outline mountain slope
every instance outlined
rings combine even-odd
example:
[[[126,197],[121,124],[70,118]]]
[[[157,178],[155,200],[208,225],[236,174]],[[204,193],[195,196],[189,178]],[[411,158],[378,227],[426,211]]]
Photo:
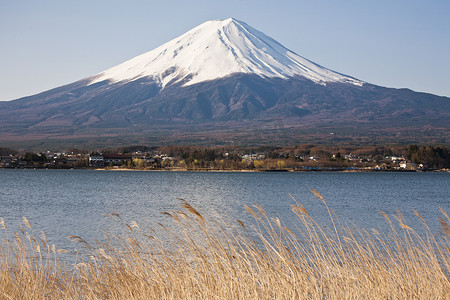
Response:
[[[143,142],[150,140],[156,143],[247,143],[251,144],[281,142],[286,143],[319,142],[363,143],[414,142],[449,143],[450,127],[450,98],[406,90],[379,87],[327,69],[299,56],[264,34],[237,20],[228,19],[223,21],[212,21],[204,23],[183,35],[151,51],[91,77],[36,95],[0,104],[0,144],[36,139],[73,140],[73,144],[97,142],[101,144]]]

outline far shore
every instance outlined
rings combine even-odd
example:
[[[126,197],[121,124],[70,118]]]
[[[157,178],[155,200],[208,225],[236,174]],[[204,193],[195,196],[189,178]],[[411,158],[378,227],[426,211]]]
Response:
[[[100,171],[131,171],[168,172],[211,172],[241,172],[245,173],[250,172],[278,173],[281,172],[337,172],[352,173],[375,172],[398,172],[402,173],[421,172],[425,171],[408,170],[398,169],[331,169],[327,168],[303,169],[198,169],[176,168],[153,169],[147,168],[119,168],[121,167],[114,168],[108,167],[106,168],[97,168],[93,170]],[[450,172],[450,169],[442,169],[440,170],[430,170],[425,172]]]

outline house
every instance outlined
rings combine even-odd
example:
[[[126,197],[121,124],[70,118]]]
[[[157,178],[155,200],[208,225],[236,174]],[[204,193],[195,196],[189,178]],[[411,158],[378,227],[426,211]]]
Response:
[[[3,156],[1,157],[0,158],[0,167],[2,167],[6,168],[11,166],[12,162],[12,158],[9,156]]]
[[[251,161],[254,160],[258,159],[258,155],[253,153],[251,154],[242,155],[241,158],[247,160]]]
[[[100,154],[93,154],[89,156],[89,166],[104,166],[104,156]]]
[[[107,154],[103,154],[104,165],[110,165],[111,163],[115,165],[120,165],[128,162],[132,160],[131,155],[114,153],[109,153]]]
[[[345,159],[350,161],[357,160],[360,158],[356,156],[351,153],[349,154],[344,155],[344,157]]]
[[[386,156],[387,161],[388,160],[391,160],[393,162],[400,162],[400,163],[405,161],[405,158],[401,156],[402,157],[396,156]]]
[[[418,169],[418,165],[416,163],[404,161],[399,164],[400,168],[404,169],[405,170],[416,170]]]

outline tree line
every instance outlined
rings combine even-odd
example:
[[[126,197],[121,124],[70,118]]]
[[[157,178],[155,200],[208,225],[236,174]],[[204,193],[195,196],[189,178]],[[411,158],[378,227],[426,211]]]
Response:
[[[450,152],[448,148],[444,147],[423,146],[413,145],[409,145],[407,155],[406,157],[408,160],[418,164],[422,164],[427,166],[430,168],[437,169],[450,168]]]
[[[29,151],[20,151],[6,147],[0,147],[0,157],[4,160],[11,156],[32,166],[49,165],[52,161],[53,165],[72,167],[84,167],[89,166],[88,159],[90,155],[97,154],[119,153],[129,155],[130,161],[126,162],[126,166],[133,167],[145,166],[144,161],[134,156],[139,153],[144,157],[158,157],[157,166],[165,168],[174,167],[192,169],[276,169],[315,166],[345,168],[354,166],[359,167],[373,167],[378,166],[393,167],[394,157],[405,159],[409,162],[423,165],[425,169],[450,169],[450,150],[444,146],[422,146],[418,145],[400,146],[381,146],[363,147],[327,146],[306,144],[285,147],[279,146],[266,146],[254,147],[222,146],[211,147],[191,146],[162,146],[154,147],[139,145],[133,145],[116,148],[102,149],[91,151],[80,149],[71,149],[64,155],[56,159],[48,155],[50,151],[43,153],[36,153]]]

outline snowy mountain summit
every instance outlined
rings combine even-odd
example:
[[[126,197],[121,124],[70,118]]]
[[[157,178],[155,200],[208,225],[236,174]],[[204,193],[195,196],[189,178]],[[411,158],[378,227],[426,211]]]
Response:
[[[289,50],[273,39],[243,22],[235,19],[230,18],[225,20],[217,20],[205,22],[184,34],[149,52],[143,54],[91,77],[91,84],[107,80],[113,82],[130,82],[144,77],[148,77],[157,82],[162,89],[168,85],[179,83],[185,86],[226,77],[233,74],[241,73],[254,74],[264,77],[272,78],[277,77],[286,79],[299,76],[309,79],[316,83],[324,85],[328,82],[340,82],[361,86],[364,82],[332,71],[316,64],[304,58]]]

